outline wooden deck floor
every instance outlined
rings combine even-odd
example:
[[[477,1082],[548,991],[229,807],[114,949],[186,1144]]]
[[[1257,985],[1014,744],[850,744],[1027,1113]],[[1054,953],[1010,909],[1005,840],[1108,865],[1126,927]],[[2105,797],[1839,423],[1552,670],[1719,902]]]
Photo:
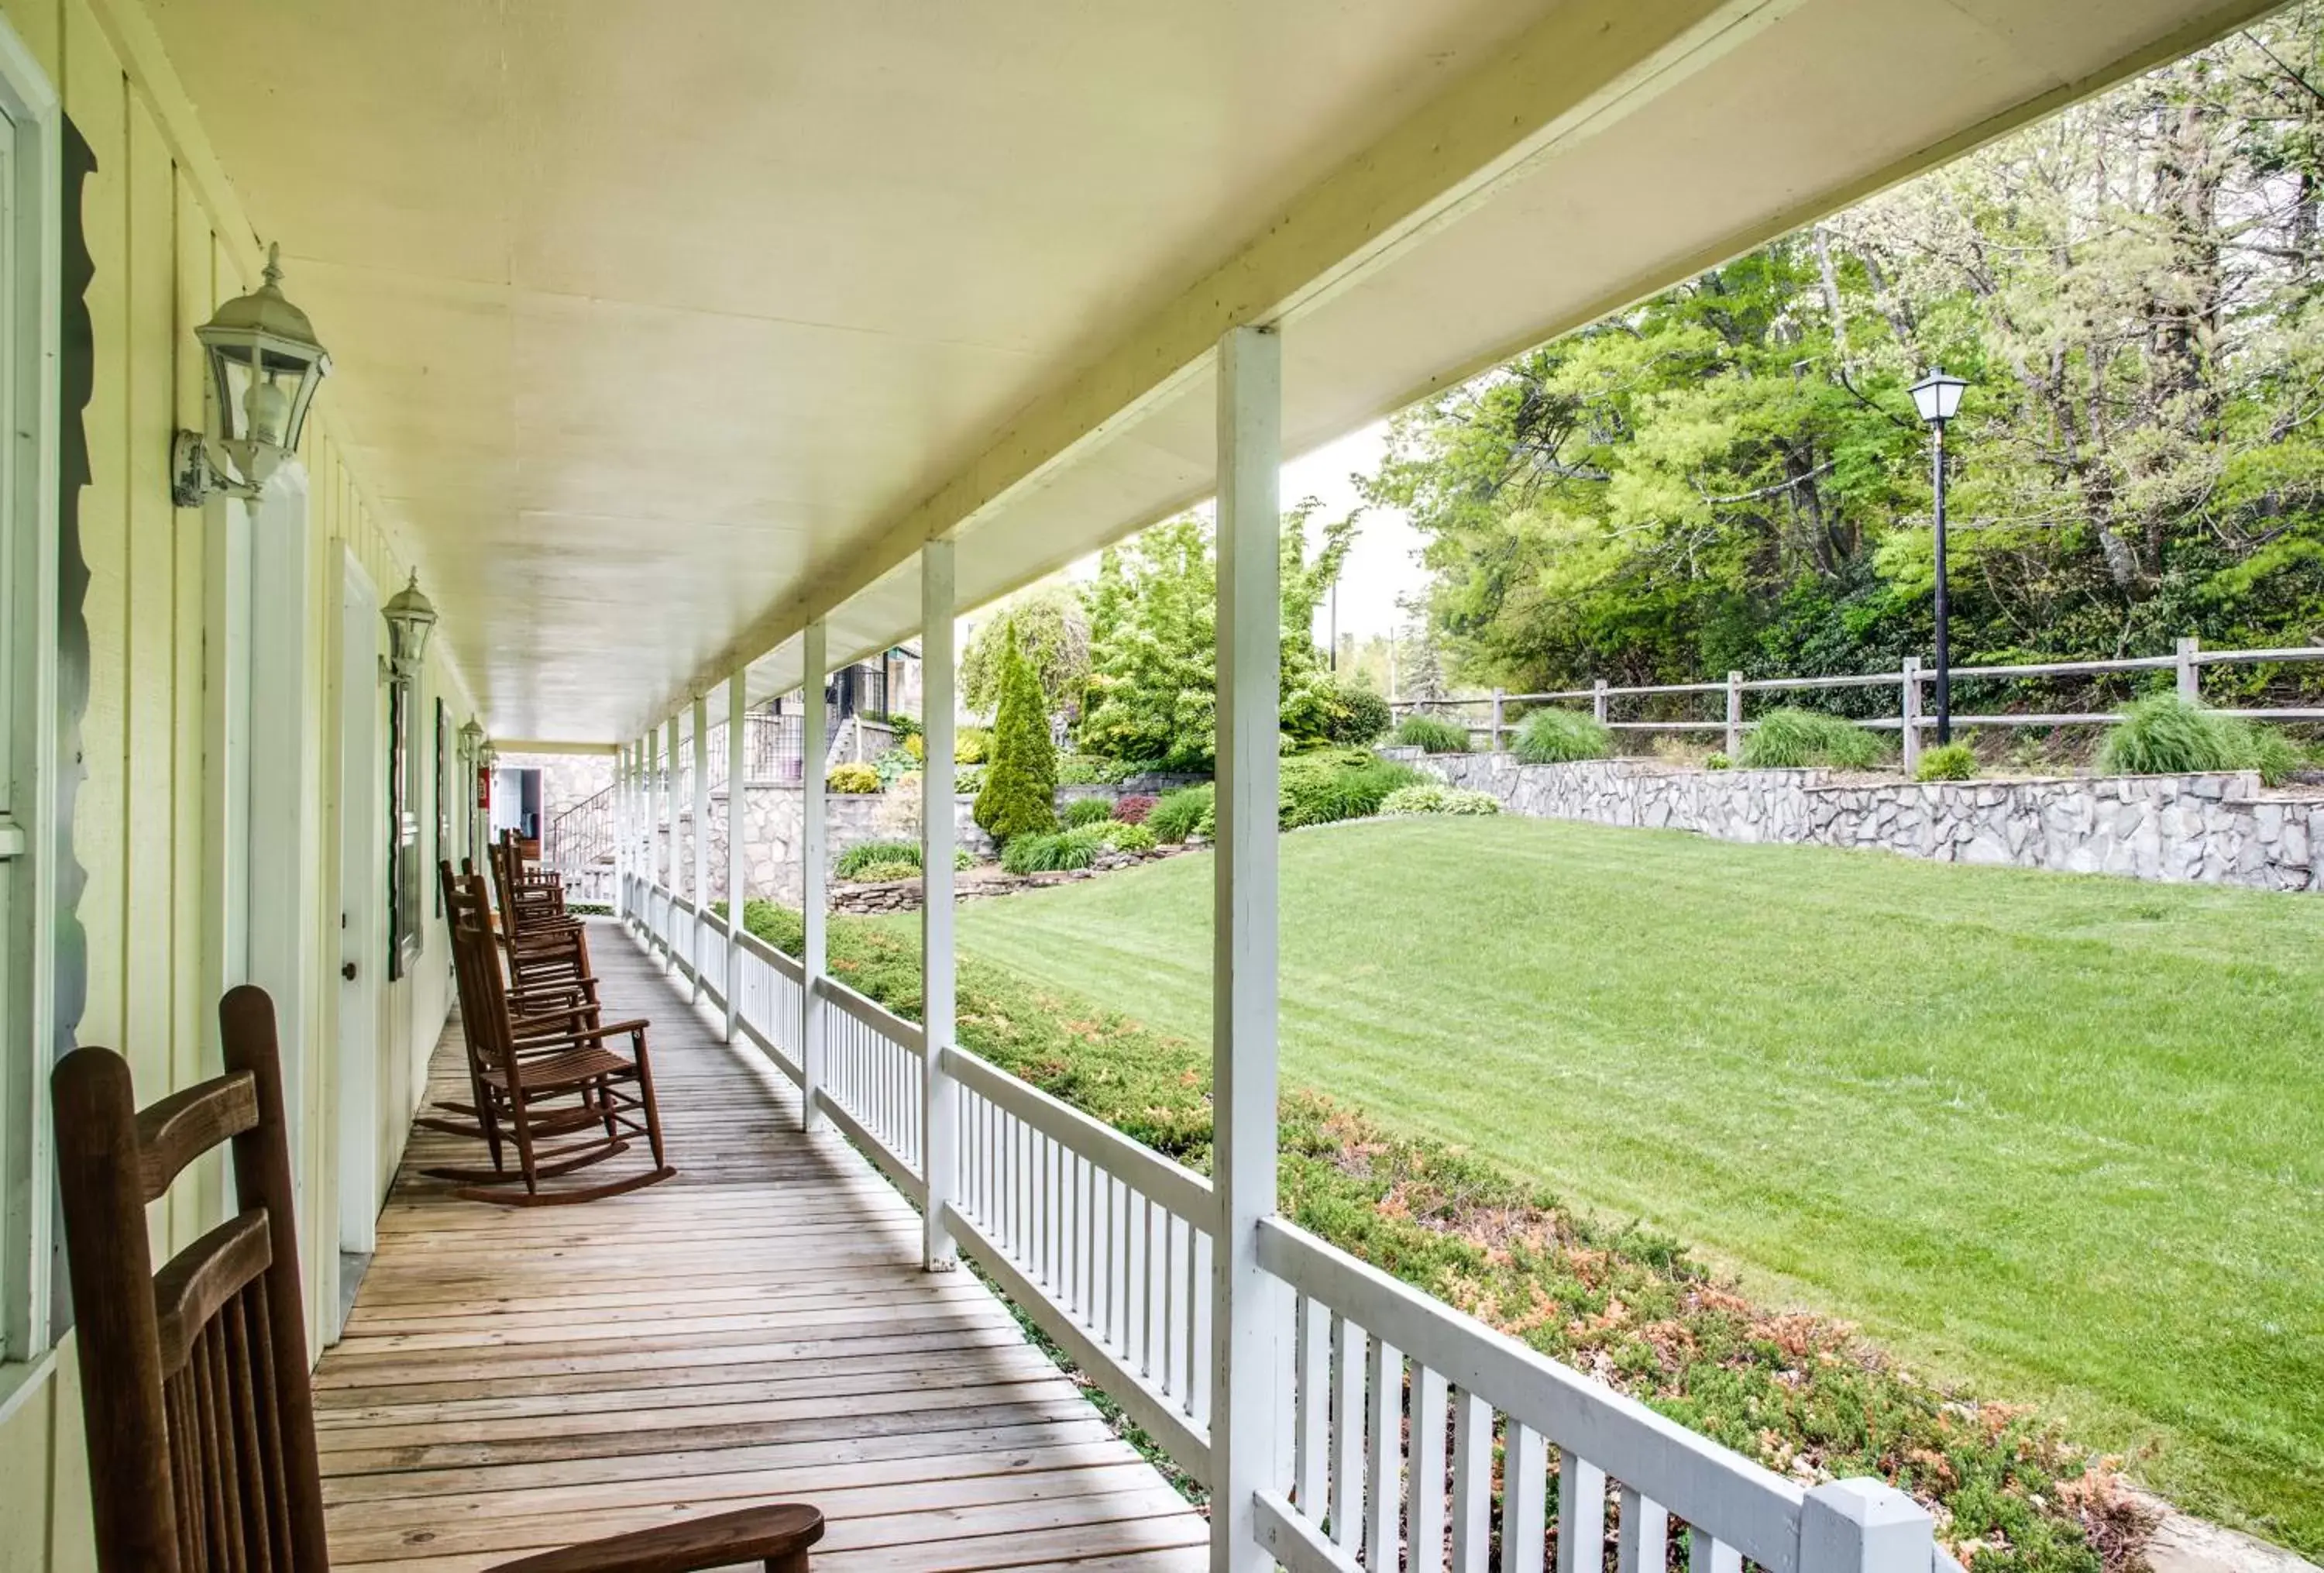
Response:
[[[676,1180],[583,1208],[512,1210],[456,1200],[417,1166],[474,1161],[471,1143],[416,1132],[344,1338],[320,1363],[316,1393],[334,1565],[452,1573],[579,1540],[760,1502],[798,1499],[820,1505],[829,1523],[818,1569],[1198,1569],[1206,1523],[1118,1438],[971,1274],[919,1272],[914,1210],[835,1135],[798,1133],[796,1091],[748,1051],[729,1050],[626,936],[602,923],[593,948],[614,1015],[645,1014]],[[436,1052],[431,1096],[466,1096],[456,1022]],[[589,1172],[600,1176],[642,1155],[623,1155]]]

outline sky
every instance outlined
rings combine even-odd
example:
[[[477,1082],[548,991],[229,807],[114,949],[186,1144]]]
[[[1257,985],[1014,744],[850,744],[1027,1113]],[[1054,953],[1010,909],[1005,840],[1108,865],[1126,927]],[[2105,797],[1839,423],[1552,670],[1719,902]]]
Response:
[[[1425,575],[1416,556],[1424,541],[1400,509],[1366,508],[1343,570],[1337,594],[1338,629],[1361,640],[1397,629],[1406,621],[1396,602],[1423,587]],[[1373,471],[1387,447],[1388,423],[1384,421],[1361,429],[1284,467],[1279,480],[1280,497],[1286,510],[1310,495],[1321,502],[1314,526],[1342,517],[1362,503],[1351,477]],[[1319,643],[1328,643],[1329,600],[1318,614],[1315,634]]]
[[[1426,577],[1416,556],[1424,541],[1402,510],[1366,506],[1340,580],[1336,603],[1337,632],[1362,640],[1402,630],[1406,619],[1397,606],[1398,599],[1421,588]],[[1318,542],[1323,526],[1363,505],[1354,477],[1375,470],[1387,447],[1388,423],[1383,419],[1285,465],[1279,474],[1279,496],[1286,511],[1310,496],[1321,503],[1310,529],[1310,549]],[[1085,583],[1096,578],[1099,558],[1094,554],[1069,565],[1064,575],[1072,581]],[[1334,605],[1329,597],[1318,610],[1313,636],[1328,648]],[[961,619],[957,635],[962,646],[991,608],[982,608]]]

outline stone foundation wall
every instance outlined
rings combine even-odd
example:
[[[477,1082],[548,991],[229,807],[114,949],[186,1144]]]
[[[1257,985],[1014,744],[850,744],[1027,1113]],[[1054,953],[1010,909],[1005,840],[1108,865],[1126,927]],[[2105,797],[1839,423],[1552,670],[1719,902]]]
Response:
[[[2310,858],[2324,832],[2324,800],[2266,793],[2255,773],[1923,783],[1840,778],[1822,770],[1703,772],[1632,759],[1532,766],[1505,754],[1427,756],[1421,766],[1452,785],[1491,792],[1512,813],[1630,827],[1684,829],[1728,840],[1874,848],[1936,860],[2297,891],[2324,888],[2324,868]]]

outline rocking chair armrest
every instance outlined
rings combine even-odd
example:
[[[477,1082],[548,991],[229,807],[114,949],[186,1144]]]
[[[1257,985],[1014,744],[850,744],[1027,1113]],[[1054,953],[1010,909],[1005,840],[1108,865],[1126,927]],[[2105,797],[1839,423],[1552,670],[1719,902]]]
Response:
[[[741,1510],[622,1534],[494,1566],[486,1573],[697,1573],[742,1562],[760,1562],[775,1573],[803,1573],[808,1565],[807,1550],[822,1537],[825,1524],[819,1511],[805,1504],[779,1504]]]
[[[540,1032],[520,1036],[513,1046],[528,1052],[554,1045],[578,1046],[602,1043],[605,1040],[627,1035],[641,1040],[650,1023],[648,1019],[640,1018],[583,1027],[577,1030]]]

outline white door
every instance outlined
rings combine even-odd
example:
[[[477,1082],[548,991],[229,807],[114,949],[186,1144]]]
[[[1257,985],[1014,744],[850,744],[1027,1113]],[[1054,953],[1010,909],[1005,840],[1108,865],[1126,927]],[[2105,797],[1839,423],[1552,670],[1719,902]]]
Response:
[[[377,699],[382,622],[375,592],[351,556],[345,564],[340,611],[341,643],[338,828],[340,874],[338,1040],[337,1067],[339,1249],[366,1254],[374,1249],[381,1079],[378,1049],[378,989],[384,966],[378,937],[387,841],[381,807],[382,772]]]

